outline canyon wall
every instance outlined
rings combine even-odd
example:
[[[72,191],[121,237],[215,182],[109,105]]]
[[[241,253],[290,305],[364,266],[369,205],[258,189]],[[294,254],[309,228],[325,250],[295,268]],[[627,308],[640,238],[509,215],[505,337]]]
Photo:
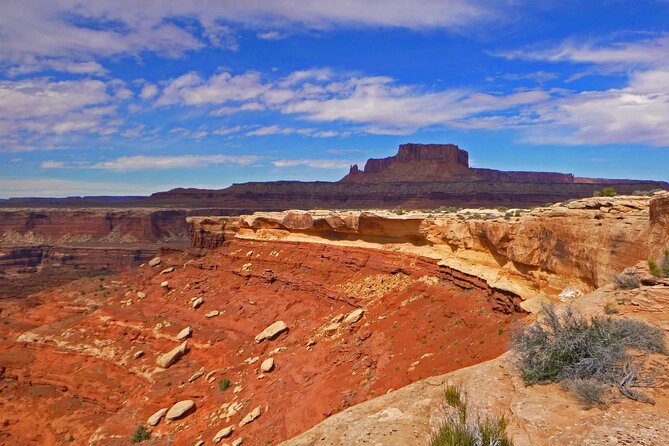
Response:
[[[187,210],[135,209],[2,209],[0,213],[0,298],[22,297],[43,289],[85,276],[120,271],[139,264],[154,256],[161,249],[171,248],[182,249],[190,244],[189,228],[186,222]]]
[[[300,211],[261,213],[239,217],[189,217],[194,246],[210,248],[233,238],[294,241],[356,245],[415,253],[440,260],[442,265],[482,278],[492,287],[513,292],[527,299],[542,295],[555,295],[570,287],[586,291],[610,282],[612,275],[642,260],[659,257],[669,243],[669,193],[658,193],[651,197],[625,196],[610,198],[589,198],[527,211],[467,210],[451,213],[427,213],[413,212],[401,215],[383,211],[370,212]]]

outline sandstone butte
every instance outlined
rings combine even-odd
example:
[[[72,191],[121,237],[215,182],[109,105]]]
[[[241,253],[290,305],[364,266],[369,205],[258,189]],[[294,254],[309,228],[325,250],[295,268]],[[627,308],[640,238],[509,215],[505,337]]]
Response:
[[[507,415],[510,433],[518,445],[589,444],[662,444],[669,434],[669,396],[665,385],[649,389],[656,405],[624,400],[607,409],[584,409],[571,394],[554,385],[525,387],[507,350],[509,333],[545,300],[567,303],[588,314],[601,314],[604,304],[618,302],[619,317],[635,317],[669,330],[669,285],[660,283],[628,291],[613,290],[610,275],[660,255],[669,244],[669,192],[650,195],[579,199],[529,210],[468,209],[453,212],[327,211],[260,212],[237,217],[191,216],[186,219],[191,249],[162,248],[160,268],[144,263],[111,276],[86,277],[52,286],[24,297],[0,300],[3,327],[0,342],[0,441],[6,444],[55,444],[127,445],[134,430],[162,409],[192,400],[194,409],[178,419],[161,421],[151,428],[151,444],[211,444],[222,428],[236,426],[229,440],[250,444],[325,445],[372,444],[423,444],[445,416],[440,396],[445,382],[458,382],[470,393],[475,408]],[[157,358],[181,345],[175,338],[184,327],[193,328],[186,355],[166,369],[155,366]],[[290,328],[258,343],[255,336],[281,320]],[[664,356],[650,359],[665,378],[669,365]],[[165,267],[174,267],[167,290],[160,288]],[[271,357],[278,366],[264,374],[260,366]],[[218,310],[215,319],[204,316]]]

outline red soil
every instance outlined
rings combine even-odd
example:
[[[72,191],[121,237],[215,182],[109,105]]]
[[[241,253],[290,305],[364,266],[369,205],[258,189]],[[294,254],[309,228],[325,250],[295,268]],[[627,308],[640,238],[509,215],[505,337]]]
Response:
[[[0,380],[0,445],[87,444],[126,445],[137,424],[144,424],[151,414],[180,400],[193,399],[197,410],[177,422],[162,422],[152,430],[151,444],[194,444],[200,437],[209,445],[218,429],[234,424],[236,430],[228,440],[243,436],[245,445],[274,444],[302,432],[335,412],[428,376],[437,375],[496,357],[506,349],[508,328],[520,314],[507,312],[515,305],[475,281],[453,277],[433,260],[388,252],[312,244],[234,241],[200,258],[188,253],[171,253],[158,268],[141,267],[114,277],[83,279],[26,299],[0,301],[0,372],[5,371]],[[155,368],[156,357],[178,345],[175,336],[186,325],[194,328],[187,355],[167,370]],[[358,307],[365,308],[363,319],[329,337],[321,332],[338,313],[347,314]],[[256,344],[253,337],[276,320],[285,320],[290,330],[275,339]],[[260,379],[259,364],[278,346],[287,349],[273,355],[277,367]],[[229,421],[219,418],[221,404],[234,401],[245,404]],[[236,427],[243,416],[259,405],[262,416],[243,428]],[[201,368],[206,373],[219,370],[208,383],[204,376],[189,384],[188,379]],[[228,377],[233,386],[221,393],[217,382]],[[192,309],[192,298],[204,297],[200,309]],[[169,265],[177,268],[172,274],[158,274]],[[208,319],[204,314],[217,309],[221,315]],[[258,356],[261,360],[249,365],[243,360]],[[160,287],[162,280],[169,280],[169,292]],[[142,358],[132,359],[138,349],[146,352]],[[144,291],[148,297],[139,300],[135,292]],[[232,391],[237,384],[244,388],[236,394]]]

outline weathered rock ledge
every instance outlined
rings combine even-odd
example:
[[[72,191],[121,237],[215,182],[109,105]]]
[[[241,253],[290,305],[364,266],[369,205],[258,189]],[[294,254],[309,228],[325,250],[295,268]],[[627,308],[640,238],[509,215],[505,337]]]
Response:
[[[483,279],[493,288],[509,291],[530,300],[558,294],[567,288],[588,291],[609,282],[613,274],[639,261],[658,256],[669,243],[669,193],[661,192],[649,197],[642,196],[596,197],[561,203],[528,211],[518,210],[462,210],[455,212],[411,212],[401,215],[388,211],[293,211],[256,213],[239,217],[188,217],[193,245],[197,248],[213,248],[232,238],[293,241],[359,246],[407,252],[440,259],[442,265]]]

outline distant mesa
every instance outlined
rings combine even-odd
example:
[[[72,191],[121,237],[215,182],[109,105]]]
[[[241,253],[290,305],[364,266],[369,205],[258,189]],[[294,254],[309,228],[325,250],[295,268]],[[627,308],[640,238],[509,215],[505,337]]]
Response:
[[[410,143],[400,145],[397,154],[384,158],[368,160],[362,170],[356,165],[351,166],[349,173],[340,180],[335,182],[317,181],[313,182],[291,181],[251,182],[232,185],[225,189],[215,190],[188,188],[179,188],[140,198],[87,197],[75,199],[11,199],[1,203],[1,207],[111,207],[115,208],[148,207],[173,210],[188,209],[189,214],[225,215],[277,210],[326,208],[333,209],[406,208],[417,209],[434,209],[442,206],[459,207],[526,207],[592,196],[594,192],[606,187],[613,187],[620,195],[660,189],[669,190],[669,184],[661,181],[585,178],[576,177],[570,173],[509,171],[469,167],[469,153],[452,144],[420,144]]]
[[[514,183],[538,183],[542,184],[561,183],[592,183],[603,182],[609,184],[613,182],[630,182],[630,180],[600,180],[585,178],[577,178],[570,174],[551,172],[501,171],[491,169],[475,168],[469,167],[469,153],[452,144],[420,144],[410,143],[400,145],[396,155],[380,159],[369,159],[361,171],[357,165],[351,165],[349,174],[342,178],[339,182],[352,183],[426,182],[455,182],[488,181]]]

